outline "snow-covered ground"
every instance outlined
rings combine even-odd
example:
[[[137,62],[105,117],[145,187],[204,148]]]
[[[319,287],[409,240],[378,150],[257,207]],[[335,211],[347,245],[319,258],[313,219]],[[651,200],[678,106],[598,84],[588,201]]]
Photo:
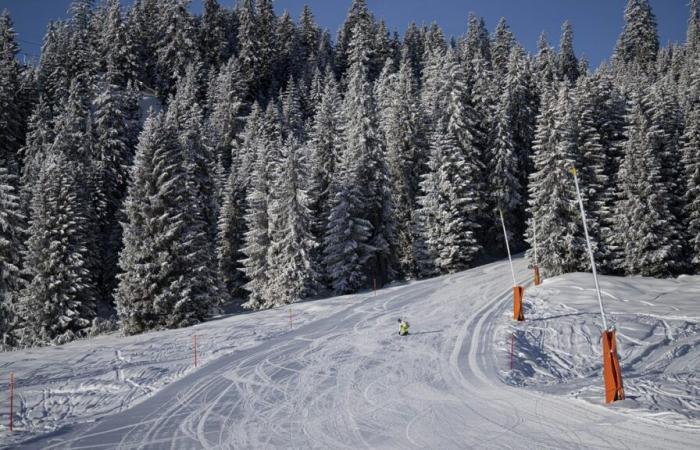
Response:
[[[527,286],[525,324],[511,322],[511,275],[504,261],[457,274],[395,286],[372,293],[294,304],[291,331],[288,308],[223,318],[193,328],[128,337],[108,336],[58,347],[0,354],[0,443],[28,448],[369,448],[695,448],[700,438],[698,372],[700,303],[696,292],[700,279],[665,280],[602,278],[607,310],[616,323],[627,399],[612,406],[603,405],[598,308],[590,274],[574,274],[547,281],[539,288]],[[18,407],[15,434],[7,433],[6,374],[11,369],[17,376]],[[192,335],[197,333],[202,366],[192,369]],[[396,318],[405,317],[411,324],[411,336],[398,338]],[[524,259],[516,258],[516,276],[523,281],[531,278]],[[510,371],[510,345],[516,350]]]

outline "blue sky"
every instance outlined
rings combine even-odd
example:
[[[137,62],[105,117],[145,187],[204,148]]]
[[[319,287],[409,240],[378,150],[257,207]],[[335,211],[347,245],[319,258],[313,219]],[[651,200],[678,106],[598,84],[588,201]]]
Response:
[[[472,11],[485,18],[491,32],[500,17],[506,17],[517,39],[531,52],[536,51],[536,42],[541,31],[547,31],[551,43],[558,43],[561,24],[564,20],[570,20],[574,26],[576,51],[578,55],[586,55],[594,67],[610,56],[623,24],[623,10],[627,0],[379,0],[367,0],[369,6],[376,17],[384,19],[390,29],[402,32],[412,20],[420,24],[429,24],[434,21],[440,25],[448,36],[459,36],[465,32],[468,12]],[[38,55],[47,23],[51,20],[65,17],[70,0],[0,0],[0,9],[9,9],[20,37],[23,52],[31,56]],[[310,5],[319,24],[335,33],[343,21],[352,0],[275,0],[275,6],[279,14],[286,9],[296,18],[300,13],[304,4]],[[684,41],[688,14],[688,0],[650,0],[657,18],[661,43]],[[201,0],[193,0],[190,8],[195,12],[201,12]],[[218,0],[222,5],[231,8],[236,0]],[[121,0],[124,5],[132,4],[132,0]]]

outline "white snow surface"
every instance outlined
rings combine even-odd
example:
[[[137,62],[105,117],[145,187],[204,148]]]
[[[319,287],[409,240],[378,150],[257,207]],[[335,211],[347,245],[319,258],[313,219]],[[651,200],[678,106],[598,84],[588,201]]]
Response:
[[[505,261],[434,279],[395,285],[380,291],[293,304],[291,329],[288,308],[225,317],[190,328],[123,337],[115,334],[55,347],[0,353],[0,448],[126,449],[313,448],[323,449],[393,448],[696,448],[700,438],[700,397],[698,383],[700,301],[698,276],[672,280],[600,277],[608,317],[616,324],[626,400],[605,406],[603,399],[600,347],[600,317],[591,274],[572,274],[545,281],[542,286],[532,288],[525,258],[514,259],[517,278],[526,284],[525,323],[512,322],[511,273]],[[7,375],[12,370],[17,379],[14,433],[7,431]],[[397,335],[399,316],[411,322],[411,335],[402,339]],[[192,335],[197,334],[200,367],[192,368]]]

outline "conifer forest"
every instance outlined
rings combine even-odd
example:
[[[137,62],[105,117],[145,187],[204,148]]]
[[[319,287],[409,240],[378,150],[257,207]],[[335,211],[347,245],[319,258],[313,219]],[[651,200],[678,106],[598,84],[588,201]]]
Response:
[[[576,52],[575,23],[564,22],[560,37],[541,36],[536,54],[526,52],[503,18],[492,31],[477,14],[466,11],[463,36],[446,37],[439,25],[409,25],[401,36],[375,17],[363,0],[354,0],[337,35],[319,27],[310,8],[277,16],[271,0],[240,0],[232,7],[205,0],[202,15],[191,14],[186,0],[136,0],[126,8],[117,0],[74,0],[68,19],[49,23],[38,62],[22,63],[10,13],[0,15],[0,350],[61,343],[119,329],[126,334],[196,325],[229,304],[259,311],[307,298],[354,293],[400,280],[425,278],[463,270],[506,255],[499,210],[503,213],[512,251],[532,253],[536,237],[538,262],[545,276],[591,270],[571,168],[576,167],[599,273],[664,277],[700,273],[700,8],[698,0],[690,1],[686,43],[661,46],[649,0],[627,0],[623,27],[610,60],[595,68]]]

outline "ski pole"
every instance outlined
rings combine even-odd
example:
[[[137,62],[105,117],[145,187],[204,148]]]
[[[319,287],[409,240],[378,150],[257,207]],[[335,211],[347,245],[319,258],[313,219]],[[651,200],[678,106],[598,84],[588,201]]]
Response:
[[[607,331],[608,329],[598,280],[597,275],[596,267],[586,223],[586,217],[581,195],[580,192],[577,177],[577,170],[573,166],[570,170],[574,177],[576,191],[582,219],[587,246],[593,273],[597,296],[599,303],[601,315],[603,323],[603,328]]]

